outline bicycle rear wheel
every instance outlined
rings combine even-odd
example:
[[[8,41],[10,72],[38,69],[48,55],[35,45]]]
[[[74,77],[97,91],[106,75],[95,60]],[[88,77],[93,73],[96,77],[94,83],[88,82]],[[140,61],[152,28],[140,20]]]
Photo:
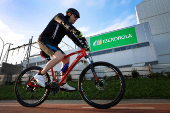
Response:
[[[96,73],[98,77],[101,82],[100,84],[96,82],[95,78],[91,70],[91,69],[90,65],[85,68],[82,72],[79,78],[79,92],[82,98],[90,105],[96,108],[102,109],[106,109],[114,106],[120,102],[120,101],[123,97],[125,90],[125,82],[122,74],[118,68],[111,64],[106,62],[97,62],[92,64]]]
[[[23,70],[19,76],[16,81],[14,91],[15,89],[15,95],[17,99],[18,102],[22,105],[26,107],[35,107],[39,105],[45,101],[45,100],[48,96],[50,92],[50,89],[46,89],[41,87],[37,87],[29,86],[28,83],[32,77],[36,74],[42,69],[41,67],[33,66],[34,67],[30,67],[24,70]],[[46,83],[49,83],[50,82],[50,78],[47,72],[46,77]],[[34,79],[30,82],[34,85],[37,85],[36,81]]]

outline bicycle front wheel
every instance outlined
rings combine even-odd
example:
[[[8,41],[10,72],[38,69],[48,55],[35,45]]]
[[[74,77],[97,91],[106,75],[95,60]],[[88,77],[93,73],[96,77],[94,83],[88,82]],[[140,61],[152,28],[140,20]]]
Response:
[[[97,62],[92,64],[94,65],[93,66],[98,78],[99,78],[100,83],[97,83],[91,69],[90,65],[85,68],[82,72],[79,79],[79,92],[82,98],[90,105],[96,108],[102,109],[106,109],[114,106],[120,102],[120,101],[123,97],[125,90],[125,82],[122,74],[118,68],[111,64],[106,62]]]
[[[33,76],[39,72],[42,68],[41,67],[33,66],[34,67],[30,67],[22,71],[20,75],[19,76],[16,81],[14,91],[15,89],[15,95],[16,97],[18,102],[22,105],[26,107],[35,107],[39,105],[45,101],[45,100],[48,96],[50,92],[50,89],[46,89],[41,87],[37,87],[29,86],[28,83]],[[46,77],[46,83],[49,83],[50,82],[50,78],[47,72]],[[37,82],[34,79],[30,82],[34,85],[37,85]]]

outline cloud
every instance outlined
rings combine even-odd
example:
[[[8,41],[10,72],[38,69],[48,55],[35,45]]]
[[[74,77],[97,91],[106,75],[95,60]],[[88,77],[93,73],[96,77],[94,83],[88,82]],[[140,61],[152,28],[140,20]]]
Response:
[[[80,0],[62,0],[61,4],[65,6],[65,7],[69,7],[74,6],[74,4],[78,3]]]
[[[23,34],[18,34],[13,31],[6,25],[0,20],[0,36],[2,40],[0,40],[0,54],[1,52],[2,54],[1,58],[1,62],[2,61],[7,50],[9,46],[8,42],[9,43],[11,43],[14,45],[11,45],[11,48],[23,45],[24,44],[26,43],[23,41],[25,38]],[[19,57],[23,56],[22,55],[21,53],[19,56],[18,52],[19,53],[18,49],[17,51],[13,52],[13,54],[11,54],[11,51],[8,56],[9,56],[8,59],[8,63],[10,60],[10,63],[15,63],[13,62],[14,60],[16,64],[17,60],[20,60],[21,61]],[[4,41],[4,49],[3,47],[3,43]],[[2,53],[2,49],[3,49],[3,53]],[[3,42],[2,41],[3,39]]]
[[[18,46],[24,44],[24,41],[23,41],[25,37],[24,36],[23,34],[18,34],[14,32],[6,25],[0,20],[0,37],[3,39],[4,43],[11,43],[15,46]]]
[[[120,4],[123,5],[125,5],[131,2],[131,0],[121,0]]]
[[[136,16],[134,15],[130,15],[128,16],[124,19],[119,18],[114,21],[114,24],[102,30],[95,33],[93,33],[85,36],[88,37],[89,37],[100,34],[111,31],[116,30],[122,28],[123,28],[134,25],[136,22]]]
[[[80,27],[76,29],[80,30],[82,32],[88,32],[90,27]]]
[[[112,4],[112,8],[113,6],[115,10],[117,7],[121,7],[130,3],[132,1],[130,0],[120,0],[122,1],[118,0],[114,0]]]
[[[105,5],[105,1],[107,0],[87,0],[87,6],[91,6],[89,7],[94,6],[99,6],[103,7]]]

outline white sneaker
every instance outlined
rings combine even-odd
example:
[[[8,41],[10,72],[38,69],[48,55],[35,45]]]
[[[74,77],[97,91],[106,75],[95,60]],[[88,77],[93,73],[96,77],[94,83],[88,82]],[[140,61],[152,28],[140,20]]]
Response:
[[[40,86],[45,87],[45,75],[38,75],[38,72],[34,77],[34,78]]]
[[[60,91],[66,91],[70,92],[78,90],[77,89],[70,86],[66,83],[67,84],[65,84],[62,86],[60,86]]]

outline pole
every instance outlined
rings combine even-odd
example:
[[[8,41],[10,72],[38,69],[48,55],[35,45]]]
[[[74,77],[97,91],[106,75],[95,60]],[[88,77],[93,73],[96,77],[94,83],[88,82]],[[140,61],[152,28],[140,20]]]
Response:
[[[31,49],[31,47],[33,36],[32,37],[29,41],[29,44],[27,56],[27,67],[29,67],[29,60]]]
[[[3,47],[1,53],[0,60],[1,62],[1,59],[4,47],[4,42],[0,36],[0,40],[1,39],[3,43]]]
[[[13,44],[9,44],[8,50],[7,51],[7,55],[5,63],[6,62],[7,62],[9,52],[10,48],[10,46]]]

